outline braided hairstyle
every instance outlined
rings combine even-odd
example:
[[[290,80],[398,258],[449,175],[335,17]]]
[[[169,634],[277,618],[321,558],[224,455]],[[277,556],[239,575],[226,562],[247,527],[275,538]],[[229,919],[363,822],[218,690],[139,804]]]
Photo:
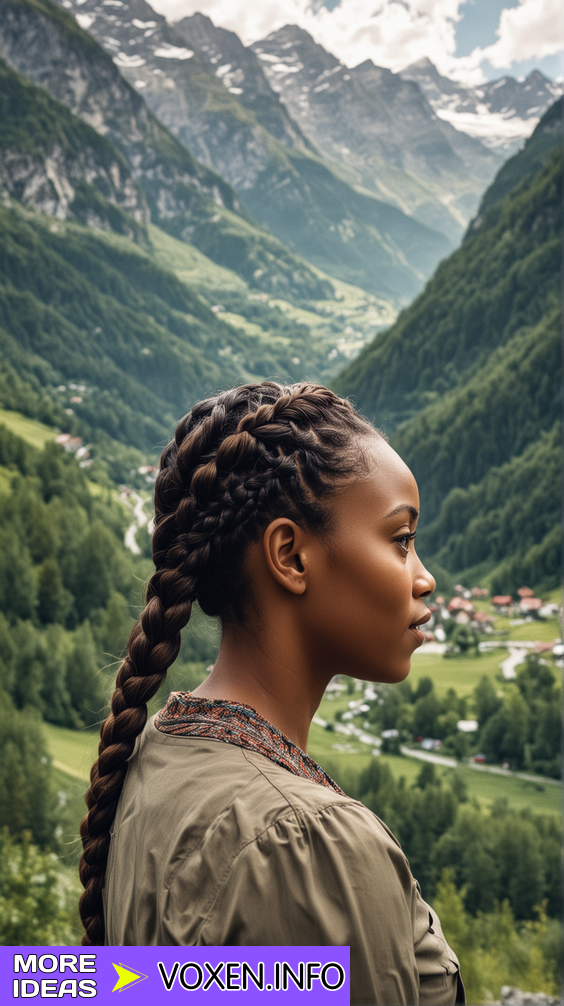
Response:
[[[248,546],[276,516],[287,516],[319,535],[330,531],[332,515],[323,501],[345,478],[364,469],[364,458],[355,440],[361,435],[373,435],[378,431],[354,411],[353,406],[323,386],[307,383],[285,387],[271,382],[238,387],[196,404],[178,425],[175,436],[162,453],[155,491],[153,558],[156,569],[147,586],[146,605],[129,638],[126,656],[118,672],[109,715],[102,726],[98,757],[91,771],[91,784],[86,796],[88,811],[81,824],[83,850],[79,874],[84,888],[80,903],[84,945],[103,945],[104,925],[102,897],[111,830],[129,759],[147,718],[147,702],[157,693],[179,652],[181,630],[188,624],[194,600],[207,615],[219,616],[224,624],[231,619],[243,621],[251,586],[244,579],[244,555]]]

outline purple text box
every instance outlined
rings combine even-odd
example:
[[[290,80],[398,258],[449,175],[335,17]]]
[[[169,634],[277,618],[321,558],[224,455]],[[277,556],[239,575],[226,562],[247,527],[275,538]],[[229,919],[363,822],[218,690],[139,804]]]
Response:
[[[271,1000],[292,1002],[298,994],[302,1001],[315,1005],[350,1006],[349,947],[269,947],[0,947],[2,1001],[95,1001],[96,1006],[117,1005],[116,996],[131,997],[137,1006],[152,1006],[156,1003],[186,1004],[197,996],[198,1002],[216,1006],[237,996],[250,1006],[261,1002],[266,1006]]]

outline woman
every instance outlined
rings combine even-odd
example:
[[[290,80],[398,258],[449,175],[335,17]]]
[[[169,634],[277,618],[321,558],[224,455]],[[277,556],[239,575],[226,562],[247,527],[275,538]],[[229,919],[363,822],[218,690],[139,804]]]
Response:
[[[326,388],[308,383],[286,388],[269,382],[236,388],[195,405],[164,452],[156,485],[153,553],[156,570],[148,585],[146,606],[130,637],[127,655],[119,671],[110,714],[102,727],[99,759],[93,768],[83,832],[81,912],[87,944],[132,945],[351,945],[351,1002],[440,1006],[464,1001],[457,959],[444,940],[438,921],[423,900],[398,843],[378,818],[347,796],[306,753],[309,726],[331,676],[342,671],[368,681],[398,682],[407,676],[413,651],[424,639],[419,627],[430,617],[424,599],[436,586],[413,549],[419,502],[414,478],[380,433]],[[220,616],[223,631],[220,652],[208,679],[192,693],[172,693],[164,709],[146,725],[146,702],[156,693],[178,653],[181,633],[196,599],[205,613]]]

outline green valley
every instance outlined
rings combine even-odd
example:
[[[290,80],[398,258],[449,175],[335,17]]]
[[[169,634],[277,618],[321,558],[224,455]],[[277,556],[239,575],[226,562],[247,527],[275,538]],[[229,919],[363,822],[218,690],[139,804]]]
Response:
[[[274,378],[293,381],[304,373],[329,377],[352,350],[382,324],[390,308],[360,290],[341,284],[332,299],[326,295],[333,287],[323,278],[318,279],[320,301],[287,301],[256,294],[239,276],[217,266],[199,252],[153,228],[150,245],[144,248],[122,238],[23,211],[15,203],[10,210],[0,208],[3,236],[0,254],[0,339],[3,371],[17,376],[21,392],[10,378],[0,390],[0,404],[42,419],[100,444],[101,456],[112,459],[116,451],[109,441],[146,452],[165,441],[170,426],[192,401],[229,382]],[[72,394],[71,384],[81,385],[80,394]],[[35,395],[28,394],[29,384],[38,386]]]

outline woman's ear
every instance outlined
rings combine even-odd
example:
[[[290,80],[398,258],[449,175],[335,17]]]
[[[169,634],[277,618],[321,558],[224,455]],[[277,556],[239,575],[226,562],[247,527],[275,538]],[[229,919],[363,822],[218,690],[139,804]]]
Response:
[[[264,553],[269,571],[278,583],[293,594],[299,595],[305,592],[307,584],[306,536],[301,528],[294,522],[286,518],[278,518],[270,523],[264,533],[263,539]]]

